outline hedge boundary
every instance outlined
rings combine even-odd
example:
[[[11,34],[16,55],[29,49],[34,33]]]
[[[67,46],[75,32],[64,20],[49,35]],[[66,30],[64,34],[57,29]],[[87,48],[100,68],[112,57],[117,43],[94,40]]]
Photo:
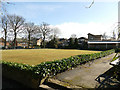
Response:
[[[41,63],[35,66],[27,65],[28,64],[17,63],[2,61],[2,72],[3,76],[10,78],[19,82],[31,88],[39,88],[39,85],[44,82],[44,81],[47,77],[51,77],[58,74],[59,73],[64,72],[64,71],[72,68],[82,64],[99,58],[104,57],[113,53],[115,53],[115,50],[114,49],[110,49],[112,50],[103,51],[99,53],[89,54],[78,55],[69,57],[70,58],[65,58],[61,60],[51,61]]]

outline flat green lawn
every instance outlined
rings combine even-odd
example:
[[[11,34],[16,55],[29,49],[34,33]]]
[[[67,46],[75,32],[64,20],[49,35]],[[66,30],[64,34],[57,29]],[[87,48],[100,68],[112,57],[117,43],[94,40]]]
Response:
[[[97,53],[101,51],[97,51],[81,50],[73,50],[75,49],[71,50],[67,49],[68,50],[64,49],[22,49],[20,50],[3,50],[2,53],[2,60],[5,61],[15,62],[29,64],[29,65],[33,65],[40,64],[42,62],[48,61],[52,61],[64,58],[67,58],[71,56],[83,54],[86,54]]]

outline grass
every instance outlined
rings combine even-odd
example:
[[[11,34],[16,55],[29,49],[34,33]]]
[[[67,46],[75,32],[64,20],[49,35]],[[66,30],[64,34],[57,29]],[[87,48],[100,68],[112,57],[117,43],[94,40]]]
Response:
[[[101,51],[97,51],[81,50],[76,50],[72,49],[74,50],[64,49],[22,49],[20,50],[3,50],[2,53],[2,60],[7,61],[21,63],[23,63],[31,65],[36,65],[42,63],[40,62],[51,61],[58,60],[63,58],[67,58],[71,56],[83,54],[86,54],[97,53]]]

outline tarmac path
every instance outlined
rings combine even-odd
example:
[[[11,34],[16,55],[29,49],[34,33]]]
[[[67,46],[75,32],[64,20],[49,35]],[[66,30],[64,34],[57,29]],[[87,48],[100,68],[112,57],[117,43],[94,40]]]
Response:
[[[84,88],[95,88],[97,84],[97,81],[95,80],[98,76],[102,74],[111,68],[112,66],[109,64],[113,57],[114,57],[115,53],[113,54],[112,54],[108,56],[98,59],[95,60],[91,62],[87,63],[83,65],[79,65],[78,67],[73,69],[73,70],[66,71],[57,75],[58,76],[54,77],[60,81],[66,82],[72,85],[77,86]]]

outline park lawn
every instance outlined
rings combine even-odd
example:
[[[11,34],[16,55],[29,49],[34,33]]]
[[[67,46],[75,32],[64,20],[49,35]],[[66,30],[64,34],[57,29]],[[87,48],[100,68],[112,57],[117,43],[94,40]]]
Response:
[[[97,53],[101,51],[97,51],[81,50],[77,50],[71,49],[73,50],[67,49],[18,49],[20,50],[16,49],[18,50],[3,50],[2,53],[2,59],[3,61],[7,61],[21,63],[32,65],[36,65],[41,63],[42,62],[50,61],[59,60],[63,58],[67,58],[71,56],[85,54]]]

